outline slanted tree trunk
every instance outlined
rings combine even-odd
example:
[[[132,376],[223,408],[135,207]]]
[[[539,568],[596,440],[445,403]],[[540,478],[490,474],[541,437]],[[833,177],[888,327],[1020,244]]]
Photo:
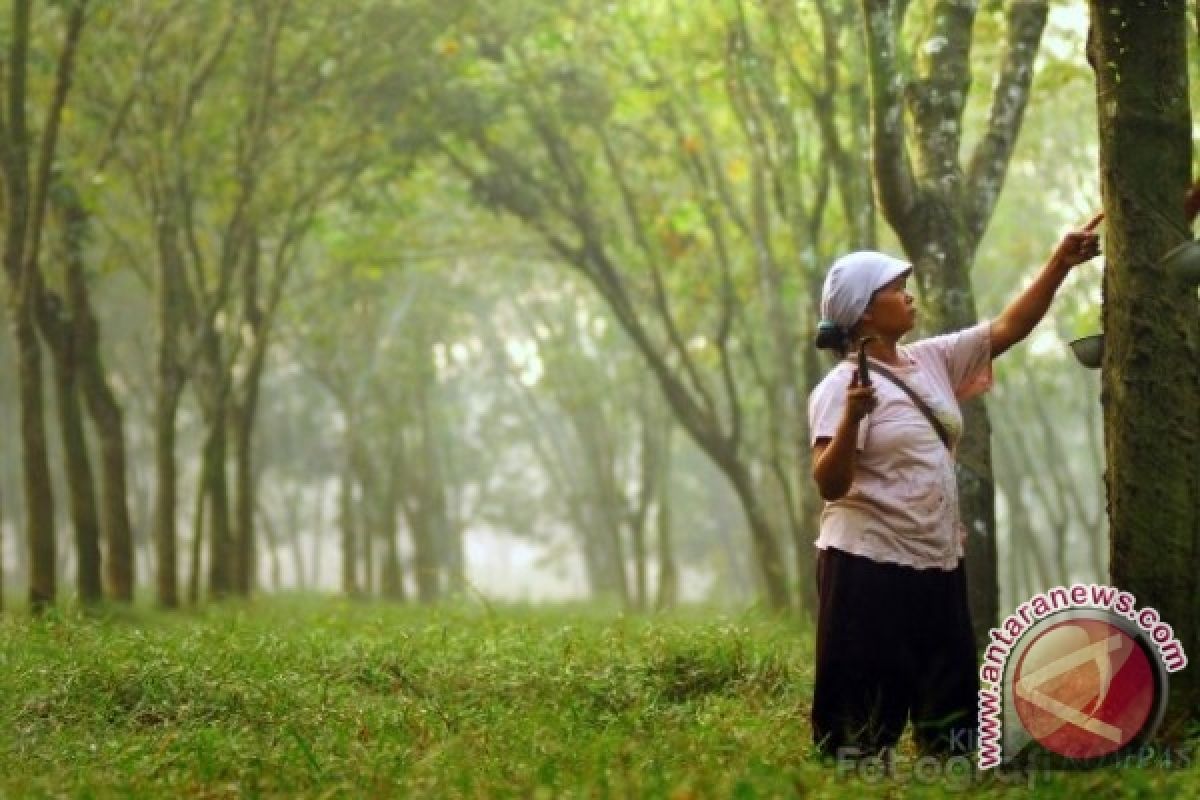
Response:
[[[666,298],[661,248],[648,242],[649,223],[642,218],[611,131],[596,129],[602,138],[605,172],[615,181],[627,219],[601,222],[599,208],[590,205],[593,190],[580,166],[565,155],[574,151],[566,132],[541,110],[525,104],[523,109],[551,160],[549,178],[536,178],[540,168],[526,171],[522,156],[508,150],[481,131],[474,132],[476,149],[491,163],[485,167],[472,165],[447,149],[455,167],[494,205],[506,209],[538,231],[552,251],[581,273],[610,305],[615,320],[639,351],[680,424],[734,484],[737,498],[746,502],[745,513],[767,607],[782,613],[790,608],[787,574],[776,532],[763,509],[761,488],[752,480],[745,458],[744,401],[733,377],[731,339],[736,304],[729,258],[719,259],[724,283],[713,346],[721,358],[721,403],[716,402],[688,349]],[[655,285],[655,310],[648,313],[637,305],[621,266],[630,252],[637,252],[638,268],[644,268]],[[573,197],[578,205],[561,220],[540,218],[539,203],[545,198],[547,207],[555,207],[560,190]],[[620,253],[608,244],[614,232],[628,223],[630,251]],[[661,346],[652,329],[661,323],[671,344]],[[526,206],[520,199],[527,196],[535,200]],[[560,221],[569,232],[559,234]]]
[[[1134,594],[1140,605],[1155,608],[1193,661],[1200,652],[1200,445],[1200,311],[1195,287],[1165,270],[1161,256],[1190,236],[1180,200],[1189,185],[1193,129],[1189,105],[1185,3],[1128,4],[1091,0],[1090,59],[1096,71],[1102,193],[1106,218],[1103,325],[1105,336],[1102,395],[1107,470],[1106,484],[1111,536],[1111,573],[1113,584]],[[1188,720],[1200,716],[1200,670],[1194,664],[1170,677],[1170,695],[1162,730],[1168,739],[1182,739]]]
[[[88,232],[88,216],[73,186],[60,182],[55,191],[55,200],[62,218],[66,256],[66,297],[79,384],[99,443],[101,496],[99,509],[101,534],[104,544],[105,590],[110,599],[126,603],[132,602],[135,571],[133,561],[132,528],[129,515],[126,478],[127,465],[121,409],[109,385],[99,348],[99,328],[92,308],[84,272],[84,249]]]
[[[69,507],[75,537],[77,590],[80,602],[88,606],[102,601],[100,535],[93,475],[87,447],[78,383],[76,325],[62,313],[64,305],[58,296],[41,287],[39,300],[39,324],[52,353],[57,400],[57,407],[63,448],[64,470],[67,481]]]
[[[1008,4],[1006,15],[1006,53],[994,87],[987,129],[965,165],[960,157],[963,115],[971,80],[970,47],[977,4],[951,0],[935,0],[928,10],[929,25],[909,50],[916,65],[911,76],[902,71],[906,58],[898,33],[910,4],[891,0],[862,0],[870,80],[873,172],[883,214],[896,233],[913,266],[924,313],[923,329],[931,334],[965,328],[978,320],[969,274],[980,241],[992,216],[1028,101],[1034,61],[1047,15],[1046,0],[1028,0]],[[977,642],[983,643],[997,619],[997,575],[993,484],[988,414],[981,401],[964,405],[964,436],[959,445],[959,510],[968,534],[966,566],[971,607]]]

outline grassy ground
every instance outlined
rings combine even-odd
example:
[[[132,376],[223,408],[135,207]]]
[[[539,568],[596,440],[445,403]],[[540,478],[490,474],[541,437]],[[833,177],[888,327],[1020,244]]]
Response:
[[[646,618],[604,615],[594,611],[456,608],[428,611],[309,597],[214,607],[196,615],[128,611],[91,619],[64,612],[37,621],[10,612],[0,624],[0,797],[225,796],[671,797],[938,797],[952,795],[1014,797],[1029,790],[1029,778],[1013,783],[976,779],[953,768],[939,777],[865,780],[822,765],[810,755],[811,636],[786,624],[759,618],[692,612]],[[1200,764],[1185,770],[1109,770],[1083,774],[1034,776],[1039,797],[1200,797]]]

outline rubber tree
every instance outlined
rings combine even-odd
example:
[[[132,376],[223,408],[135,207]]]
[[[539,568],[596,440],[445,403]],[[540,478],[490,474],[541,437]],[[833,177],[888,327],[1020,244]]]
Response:
[[[1029,98],[1035,59],[1047,17],[1045,0],[1030,0],[1007,4],[1005,53],[993,89],[988,123],[975,148],[963,158],[963,117],[970,91],[972,38],[979,4],[960,0],[938,0],[922,5],[922,19],[910,19],[910,4],[904,0],[862,0],[870,81],[871,158],[880,208],[913,266],[927,334],[968,328],[979,319],[970,280],[974,257],[994,211]],[[997,576],[994,497],[988,414],[981,401],[964,406],[964,436],[958,447],[959,509],[968,534],[967,555],[968,586],[977,640],[982,643],[997,619]],[[901,35],[906,29],[916,33],[910,40]]]
[[[1102,393],[1108,511],[1111,533],[1110,570],[1113,584],[1136,595],[1140,605],[1155,608],[1194,661],[1200,649],[1200,466],[1200,308],[1195,285],[1165,267],[1163,255],[1191,237],[1181,199],[1186,194],[1191,170],[1192,123],[1188,89],[1186,8],[1184,2],[1133,4],[1092,0],[1089,58],[1095,69],[1102,191],[1106,218],[1103,324],[1105,338]],[[1200,669],[1193,665],[1170,676],[1170,694],[1163,731],[1169,739],[1179,739],[1200,711]]]
[[[41,277],[40,256],[58,135],[72,81],[76,54],[85,22],[86,0],[76,0],[65,7],[62,39],[54,59],[53,89],[39,125],[29,125],[31,20],[36,4],[28,0],[13,0],[7,34],[0,111],[0,172],[3,176],[4,228],[2,251],[3,267],[8,282],[10,319],[16,344],[27,546],[30,553],[29,603],[36,612],[55,602],[57,589],[54,511],[43,412],[44,397],[40,348],[36,319]]]

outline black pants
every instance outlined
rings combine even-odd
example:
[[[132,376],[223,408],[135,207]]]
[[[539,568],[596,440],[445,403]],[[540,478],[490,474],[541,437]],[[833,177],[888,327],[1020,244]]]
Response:
[[[924,754],[945,755],[965,753],[972,749],[977,722],[977,659],[967,601],[965,571],[961,562],[955,570],[920,569],[884,563],[830,548],[818,551],[817,572],[819,602],[812,726],[815,743],[824,754],[837,757],[839,748],[856,748],[867,755],[895,745],[910,718],[917,747]]]

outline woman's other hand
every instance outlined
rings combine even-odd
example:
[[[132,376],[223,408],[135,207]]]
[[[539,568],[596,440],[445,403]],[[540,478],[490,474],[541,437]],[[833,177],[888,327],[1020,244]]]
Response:
[[[859,385],[859,377],[856,369],[847,388],[847,398],[845,414],[848,420],[856,424],[862,420],[865,416],[875,409],[878,403],[875,387],[870,385],[864,387]]]

